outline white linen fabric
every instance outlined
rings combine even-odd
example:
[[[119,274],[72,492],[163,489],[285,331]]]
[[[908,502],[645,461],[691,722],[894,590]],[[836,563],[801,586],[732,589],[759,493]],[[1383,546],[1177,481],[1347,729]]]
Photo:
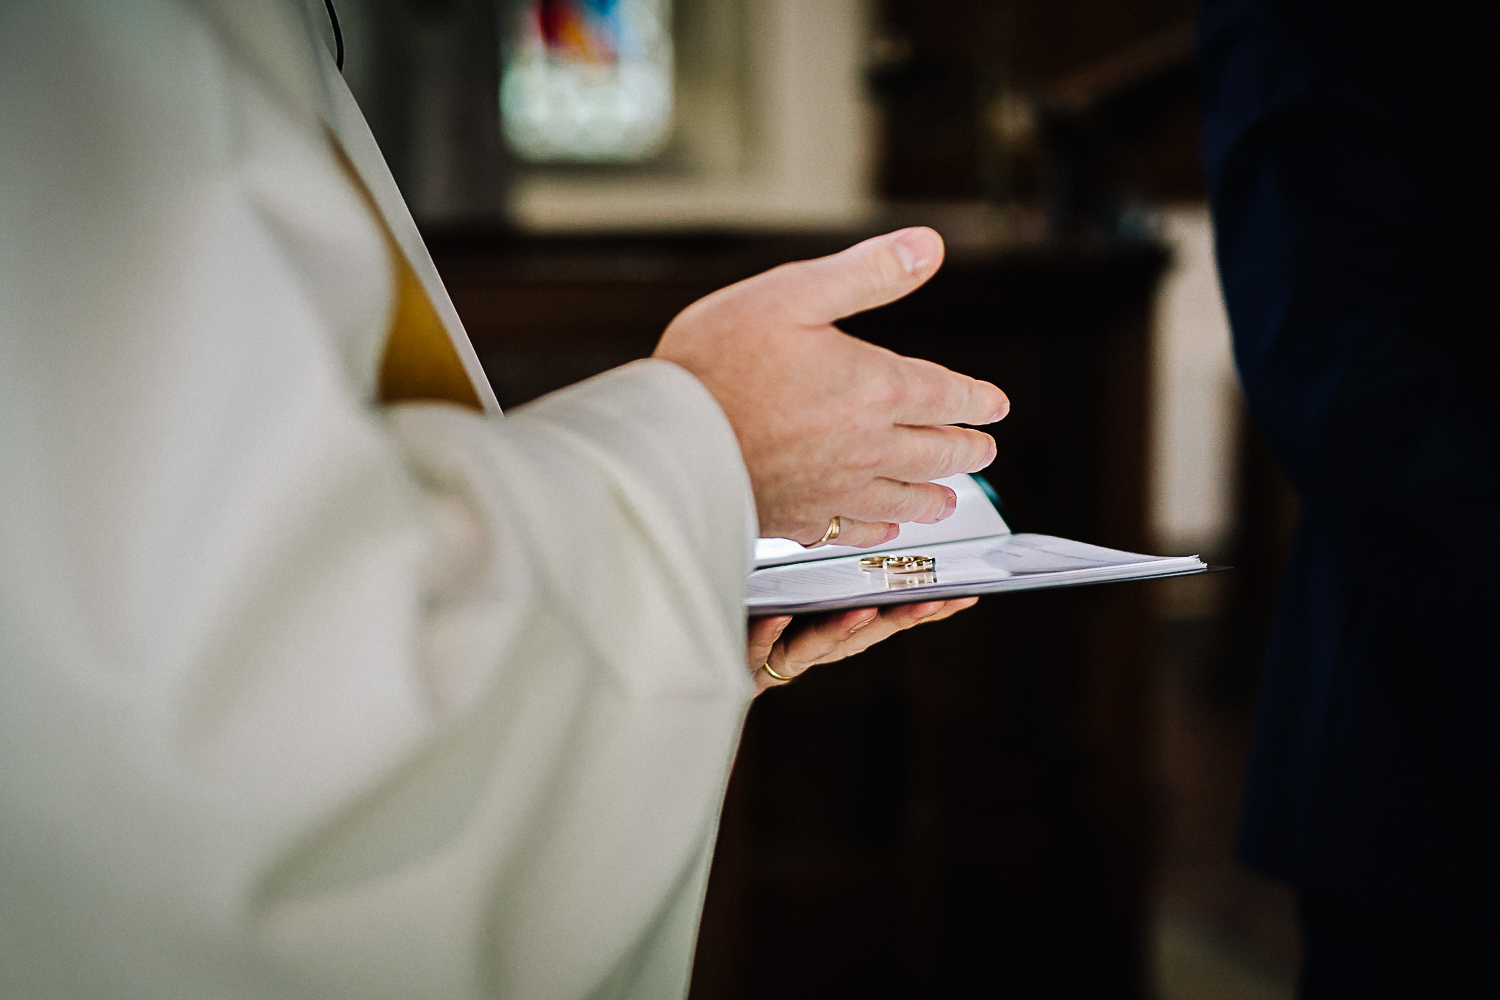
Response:
[[[744,591],[756,519],[733,431],[707,391],[679,367],[640,361],[499,418],[443,404],[374,405],[376,374],[392,305],[392,269],[378,225],[333,151],[336,135],[447,323],[462,331],[368,133],[297,0],[12,0],[0,5],[0,996],[8,998],[667,997],[684,993],[721,796],[751,687],[744,666]]]

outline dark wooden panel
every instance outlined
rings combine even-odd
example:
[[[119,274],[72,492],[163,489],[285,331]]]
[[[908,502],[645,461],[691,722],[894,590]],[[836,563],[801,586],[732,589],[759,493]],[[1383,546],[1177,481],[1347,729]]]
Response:
[[[662,238],[565,238],[525,237],[484,232],[445,231],[428,234],[435,259],[503,406],[508,408],[620,364],[648,355],[668,322],[686,305],[718,288],[786,261],[834,252],[854,237],[786,238],[709,235]]]

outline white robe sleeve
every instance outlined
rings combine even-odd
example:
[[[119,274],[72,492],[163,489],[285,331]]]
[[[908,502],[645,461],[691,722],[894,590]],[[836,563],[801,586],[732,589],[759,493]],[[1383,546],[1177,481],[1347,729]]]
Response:
[[[391,273],[378,229],[334,159],[312,105],[320,83],[296,3],[26,2],[0,3],[0,996],[37,998],[660,997],[684,993],[721,795],[751,686],[743,665],[743,590],[755,520],[746,474],[729,424],[700,383],[666,362],[641,362],[548,397],[501,420],[438,404],[375,409],[369,402],[391,302]]]

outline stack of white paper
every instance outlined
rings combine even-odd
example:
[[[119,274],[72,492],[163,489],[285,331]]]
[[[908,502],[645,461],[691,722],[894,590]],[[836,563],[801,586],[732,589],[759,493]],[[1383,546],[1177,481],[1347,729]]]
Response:
[[[962,475],[939,481],[957,492],[959,505],[950,519],[935,525],[906,524],[897,540],[865,550],[833,545],[810,550],[784,539],[761,539],[756,548],[756,570],[749,577],[746,607],[752,616],[843,609],[1022,590],[1188,574],[1208,569],[1197,556],[1165,557],[1129,553],[1041,534],[1013,534],[972,476]],[[937,561],[932,573],[909,574],[861,568],[860,559],[872,555],[929,555]]]

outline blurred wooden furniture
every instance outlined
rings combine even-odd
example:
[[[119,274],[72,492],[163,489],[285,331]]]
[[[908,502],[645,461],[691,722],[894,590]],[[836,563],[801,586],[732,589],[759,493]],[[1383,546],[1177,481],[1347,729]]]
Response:
[[[829,666],[757,700],[749,719],[725,808],[693,977],[696,1000],[983,996],[1137,998],[1145,996],[1145,875],[1149,849],[1144,682],[1149,583],[994,597],[948,622],[907,633],[848,663]],[[851,333],[998,383],[1011,395],[1014,412],[996,430],[1000,455],[990,473],[1014,526],[1130,549],[1144,548],[1146,345],[1151,297],[1166,257],[1148,244],[1055,247],[1017,244],[953,254],[940,276],[907,300],[845,322]],[[771,265],[840,248],[857,235],[547,238],[452,232],[431,234],[434,255],[503,404],[509,406],[649,352],[659,332],[679,309],[708,291]]]

